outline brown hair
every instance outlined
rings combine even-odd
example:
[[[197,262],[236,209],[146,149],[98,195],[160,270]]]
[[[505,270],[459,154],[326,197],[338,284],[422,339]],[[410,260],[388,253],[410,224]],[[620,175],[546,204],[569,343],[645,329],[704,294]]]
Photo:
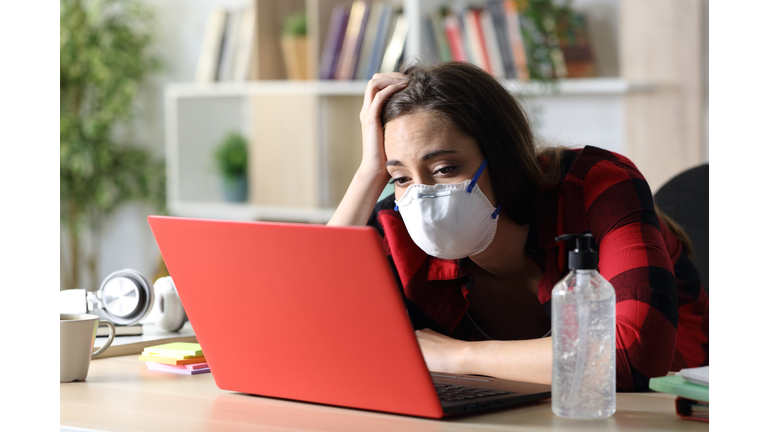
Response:
[[[537,151],[533,135],[526,113],[514,96],[493,77],[481,69],[468,63],[447,62],[433,65],[415,64],[404,67],[403,73],[409,76],[409,85],[389,98],[382,107],[381,122],[384,129],[388,122],[405,115],[418,112],[427,112],[458,127],[466,134],[476,139],[483,155],[488,160],[488,170],[494,194],[506,215],[515,222],[522,225],[532,220],[537,191],[540,186],[560,182],[560,163],[568,147],[543,147]],[[686,253],[691,256],[693,248],[690,240],[681,227],[656,207],[658,217],[681,242]],[[547,162],[544,170],[538,162],[538,155]]]
[[[538,162],[533,135],[525,112],[512,95],[493,77],[478,67],[467,63],[449,62],[433,65],[416,64],[405,67],[403,73],[409,76],[409,86],[390,97],[382,107],[381,124],[385,129],[388,122],[405,115],[418,112],[427,112],[449,121],[478,142],[482,154],[488,162],[487,168],[495,196],[502,209],[510,219],[521,225],[529,222],[532,218],[538,187],[547,181]]]

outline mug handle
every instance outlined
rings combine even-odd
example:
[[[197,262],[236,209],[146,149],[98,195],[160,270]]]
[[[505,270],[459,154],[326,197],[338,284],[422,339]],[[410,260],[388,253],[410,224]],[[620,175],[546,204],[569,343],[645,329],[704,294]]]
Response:
[[[100,319],[98,324],[99,326],[103,325],[107,325],[110,329],[109,338],[105,344],[96,351],[92,353],[91,359],[94,359],[103,353],[112,343],[114,339],[115,335],[115,329],[114,325],[111,321]]]

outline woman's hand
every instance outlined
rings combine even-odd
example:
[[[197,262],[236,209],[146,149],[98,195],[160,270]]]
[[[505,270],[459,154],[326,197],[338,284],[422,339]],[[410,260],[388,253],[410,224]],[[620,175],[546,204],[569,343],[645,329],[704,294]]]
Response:
[[[381,109],[383,104],[390,96],[406,87],[408,82],[408,77],[400,73],[375,74],[369,82],[365,93],[363,107],[360,113],[360,120],[362,125],[363,145],[363,156],[361,164],[353,178],[341,202],[329,221],[327,225],[365,225],[389,177],[386,167],[386,157],[384,149],[384,136],[380,118]]]
[[[461,341],[443,335],[430,329],[416,330],[416,336],[427,365],[428,370],[438,372],[461,373],[469,373],[463,369],[463,360],[465,352],[468,348],[469,342]]]
[[[386,174],[383,128],[381,124],[380,117],[382,106],[387,99],[395,93],[407,87],[408,77],[402,73],[392,72],[390,73],[376,73],[368,83],[364,98],[364,103],[360,113],[360,119],[362,128],[363,150],[363,159],[361,165],[361,169],[371,170],[371,174],[376,175]]]

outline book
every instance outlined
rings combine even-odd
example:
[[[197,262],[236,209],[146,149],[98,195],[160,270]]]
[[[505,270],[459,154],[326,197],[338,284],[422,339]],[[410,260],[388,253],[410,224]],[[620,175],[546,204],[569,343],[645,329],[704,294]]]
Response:
[[[333,8],[329,25],[320,61],[319,74],[319,79],[329,80],[334,79],[337,66],[350,11],[344,4],[337,4]]]
[[[383,57],[380,72],[392,72],[396,71],[399,62],[402,56],[408,29],[408,23],[407,18],[401,10],[397,15],[395,22],[395,27],[393,33]]]
[[[144,349],[144,351],[147,355],[182,356],[198,357],[203,356],[203,352],[199,344],[195,343],[174,342],[159,345],[151,346]]]
[[[709,387],[685,381],[685,377],[678,375],[670,375],[670,376],[651,378],[649,382],[649,388],[655,391],[672,394],[693,400],[705,402],[709,402]]]
[[[443,12],[437,11],[429,17],[429,22],[439,57],[439,60],[444,62],[453,60],[446,36],[443,25]]]
[[[486,49],[484,37],[481,27],[480,16],[480,10],[475,8],[470,8],[465,11],[464,16],[464,21],[467,37],[467,46],[473,63],[489,73],[491,73],[491,68],[488,54]]]
[[[251,6],[242,11],[240,22],[237,46],[234,62],[232,79],[239,82],[246,81],[248,77],[252,59],[253,46],[255,26],[255,8]]]
[[[395,20],[392,19],[393,11],[391,4],[387,3],[380,3],[381,10],[378,21],[375,28],[375,34],[369,58],[365,67],[365,71],[362,75],[357,77],[359,79],[368,80],[372,78],[375,73],[379,72],[387,43],[391,38],[394,28]]]
[[[238,42],[239,30],[243,13],[240,9],[228,12],[225,31],[223,32],[222,49],[217,74],[217,81],[231,81],[234,77],[234,61]]]
[[[448,14],[444,20],[444,25],[445,33],[453,61],[469,61],[464,47],[463,38],[461,34],[461,30],[458,18],[453,14]]]
[[[505,70],[503,64],[501,51],[497,37],[497,33],[494,26],[490,12],[487,8],[480,12],[480,27],[485,45],[490,68],[490,73],[497,77],[505,77]]]
[[[520,24],[520,18],[515,5],[514,0],[504,0],[504,8],[506,19],[507,31],[514,60],[517,80],[528,81],[530,78],[527,62],[527,55],[524,41],[522,35]]]
[[[689,399],[682,397],[678,397],[675,401],[675,407],[677,415],[683,419],[700,421],[705,422],[709,422],[709,402],[698,401]]]
[[[369,14],[363,32],[362,40],[353,79],[364,79],[368,65],[371,60],[371,54],[373,49],[373,45],[375,41],[383,6],[382,1],[376,1],[371,5]]]
[[[221,44],[226,23],[227,15],[225,10],[221,8],[214,8],[209,14],[208,20],[206,25],[197,65],[195,77],[195,82],[212,82],[216,80],[221,50]]]
[[[353,4],[351,8],[343,42],[337,68],[335,72],[335,78],[339,80],[349,80],[354,78],[354,75],[366,24],[370,8],[368,2],[363,0],[356,0]]]
[[[134,336],[143,334],[143,324],[136,324],[134,325],[115,325],[115,336]],[[98,326],[96,337],[105,337],[109,335],[109,328],[105,326]]]
[[[487,9],[490,15],[498,45],[505,77],[513,80],[517,75],[511,46],[508,34],[504,8],[504,4],[502,0],[490,0],[487,5]]]
[[[473,48],[470,39],[469,33],[467,27],[464,9],[465,11],[466,7],[462,6],[463,9],[455,14],[457,18],[456,17],[456,21],[460,30],[461,42],[463,46],[467,61],[473,64],[478,64],[477,54]]]

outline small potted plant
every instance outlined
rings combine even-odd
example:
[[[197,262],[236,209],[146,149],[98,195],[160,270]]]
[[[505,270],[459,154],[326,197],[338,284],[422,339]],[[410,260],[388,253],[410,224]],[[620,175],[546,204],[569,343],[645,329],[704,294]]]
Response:
[[[248,155],[247,143],[245,139],[241,134],[234,132],[229,132],[215,150],[214,155],[218,171],[222,175],[224,196],[227,202],[242,202],[246,201],[248,193],[248,182],[247,177]]]
[[[281,40],[283,55],[288,77],[291,80],[306,80],[309,78],[307,56],[307,21],[305,12],[300,12],[287,17],[283,25],[283,35]]]

